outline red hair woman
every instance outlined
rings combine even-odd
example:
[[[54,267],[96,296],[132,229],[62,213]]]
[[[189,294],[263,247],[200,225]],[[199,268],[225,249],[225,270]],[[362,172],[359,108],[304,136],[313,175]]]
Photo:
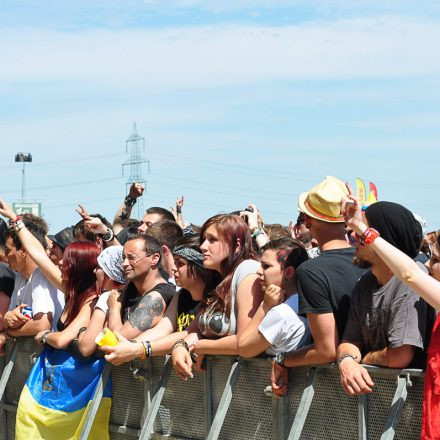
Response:
[[[44,439],[77,438],[86,408],[93,394],[105,363],[104,359],[82,358],[73,342],[81,330],[87,326],[101,289],[96,277],[97,261],[99,249],[94,243],[83,241],[70,243],[66,248],[59,266],[54,264],[47,255],[41,243],[33,236],[20,219],[6,203],[0,200],[0,214],[9,218],[25,250],[39,267],[47,279],[65,295],[65,307],[57,323],[57,331],[45,330],[35,336],[36,341],[48,344],[33,367],[19,400],[16,423],[16,439]],[[89,438],[108,439],[108,423],[111,401],[111,384],[109,383],[104,392],[104,398]]]

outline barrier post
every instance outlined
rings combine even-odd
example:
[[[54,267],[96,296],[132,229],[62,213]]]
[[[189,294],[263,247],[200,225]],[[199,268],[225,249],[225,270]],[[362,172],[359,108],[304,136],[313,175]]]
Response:
[[[212,423],[212,361],[211,357],[207,356],[206,358],[206,369],[204,379],[205,404],[205,436],[207,437],[209,433]]]
[[[112,365],[110,363],[106,363],[97,385],[88,410],[86,418],[79,437],[80,440],[87,440],[102,398],[104,389],[108,381],[110,374]]]
[[[155,420],[163,397],[170,377],[171,369],[171,356],[167,356],[167,358],[163,368],[162,374],[159,380],[156,390],[148,408],[139,438],[139,440],[147,440],[150,438]]]
[[[382,432],[381,440],[392,440],[395,434],[395,430],[399,421],[407,396],[407,386],[411,386],[412,384],[410,380],[410,374],[408,373],[404,376],[399,374],[397,377],[397,385],[393,400],[391,406],[387,421],[386,421],[383,433]]]
[[[368,440],[368,411],[369,399],[368,394],[363,394],[358,396],[358,436],[359,440]]]
[[[307,383],[302,395],[288,438],[288,440],[299,440],[314,396],[315,392],[315,388],[317,379],[318,371],[317,367],[314,367],[309,370]]]
[[[239,379],[240,369],[242,362],[243,361],[239,360],[234,362],[231,368],[221,399],[210,430],[207,437],[207,440],[217,440],[219,435],[229,407],[234,392]]]

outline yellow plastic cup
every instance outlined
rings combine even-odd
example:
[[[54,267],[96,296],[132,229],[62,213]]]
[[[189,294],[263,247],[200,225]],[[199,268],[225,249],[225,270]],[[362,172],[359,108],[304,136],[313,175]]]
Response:
[[[98,335],[95,340],[95,343],[99,346],[113,346],[117,345],[119,341],[118,340],[116,336],[109,328],[105,327]]]

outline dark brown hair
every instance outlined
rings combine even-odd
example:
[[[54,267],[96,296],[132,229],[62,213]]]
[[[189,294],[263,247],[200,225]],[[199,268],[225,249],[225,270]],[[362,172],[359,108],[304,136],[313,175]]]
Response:
[[[231,287],[233,274],[239,264],[248,259],[257,259],[257,258],[252,246],[252,238],[248,227],[244,220],[237,215],[227,214],[219,214],[208,219],[203,225],[201,231],[201,244],[205,239],[205,234],[207,229],[211,226],[215,226],[220,239],[229,249],[229,254],[221,263],[221,272],[223,279],[216,288],[212,295],[207,301],[206,306],[212,305],[218,310],[224,312],[229,316],[231,312]],[[240,246],[238,252],[235,251],[240,242]]]

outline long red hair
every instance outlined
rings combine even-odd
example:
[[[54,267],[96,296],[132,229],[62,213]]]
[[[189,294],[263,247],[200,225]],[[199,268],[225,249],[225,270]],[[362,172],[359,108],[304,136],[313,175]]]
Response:
[[[100,252],[97,245],[88,241],[75,241],[68,245],[65,250],[63,256],[63,268],[67,281],[68,292],[69,296],[67,300],[65,312],[67,317],[64,325],[69,325],[75,318],[78,314],[82,306],[92,297],[98,294],[96,283],[96,275],[95,270],[98,266],[97,258]]]
[[[206,307],[213,305],[214,308],[225,313],[229,318],[231,311],[231,288],[232,278],[235,270],[239,264],[248,259],[257,259],[256,255],[252,246],[252,238],[248,226],[244,220],[237,215],[229,214],[219,214],[208,219],[203,225],[200,234],[202,244],[205,239],[205,233],[208,227],[215,225],[220,239],[229,249],[229,254],[221,263],[221,273],[224,278],[218,285],[213,293],[207,300]]]

